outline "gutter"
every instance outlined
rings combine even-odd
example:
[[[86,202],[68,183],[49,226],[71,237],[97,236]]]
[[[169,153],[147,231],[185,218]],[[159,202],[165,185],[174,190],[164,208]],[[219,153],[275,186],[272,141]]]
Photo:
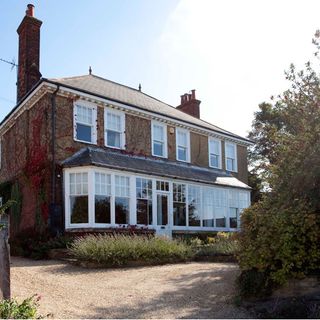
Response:
[[[56,123],[56,96],[60,88],[59,84],[56,89],[53,93],[51,97],[51,132],[52,138],[51,142],[52,162],[52,166],[51,197],[51,206],[54,207],[56,202],[56,186],[55,188],[56,180],[56,169],[55,162],[56,158],[55,155],[56,143],[55,139]]]

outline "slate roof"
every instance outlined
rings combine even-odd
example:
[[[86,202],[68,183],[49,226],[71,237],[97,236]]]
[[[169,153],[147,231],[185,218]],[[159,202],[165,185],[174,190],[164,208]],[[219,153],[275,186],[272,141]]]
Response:
[[[181,111],[165,103],[138,90],[91,74],[92,75],[87,75],[63,78],[49,79],[43,79],[56,84],[60,84],[70,88],[78,90],[105,98],[118,102],[134,106],[144,110],[169,117],[195,125],[242,140],[251,143],[251,141],[218,127],[203,120],[196,118]]]
[[[224,171],[200,167],[184,163],[178,163],[173,161],[161,159],[149,158],[142,156],[131,155],[118,151],[93,147],[86,147],[77,152],[72,156],[63,161],[62,164],[65,168],[72,167],[86,166],[91,165],[132,172],[157,176],[203,183],[213,185],[220,185],[247,189],[251,188],[231,175],[231,174]]]

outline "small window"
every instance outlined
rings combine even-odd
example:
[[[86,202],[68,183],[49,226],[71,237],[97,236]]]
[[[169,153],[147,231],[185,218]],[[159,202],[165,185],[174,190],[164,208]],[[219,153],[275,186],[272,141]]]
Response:
[[[156,122],[152,122],[152,155],[154,156],[163,157],[167,158],[167,129],[166,125],[161,123]]]
[[[76,102],[74,106],[74,124],[75,122],[74,129],[75,129],[74,134],[74,138],[79,141],[84,142],[96,144],[96,117],[97,111],[96,107],[88,103],[82,102]]]
[[[177,160],[186,162],[190,162],[190,136],[188,130],[178,129],[176,131],[176,150]]]
[[[105,145],[109,147],[121,149],[124,149],[125,145],[125,114],[122,112],[110,109],[111,108],[106,108],[105,111]]]
[[[226,170],[229,171],[237,172],[237,161],[236,150],[236,146],[235,144],[226,142],[225,146],[226,158]]]
[[[209,139],[209,166],[215,168],[221,168],[221,141],[216,139],[210,138]]]
[[[169,191],[169,183],[165,181],[156,181],[156,190],[161,191]]]

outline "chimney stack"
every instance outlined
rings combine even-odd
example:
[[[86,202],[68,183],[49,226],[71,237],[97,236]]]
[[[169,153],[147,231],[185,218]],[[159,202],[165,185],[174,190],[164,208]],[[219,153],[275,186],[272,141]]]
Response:
[[[42,22],[34,17],[34,7],[32,4],[28,4],[27,7],[26,14],[17,30],[19,37],[19,48],[18,69],[17,92],[17,102],[19,102],[35,85],[41,78],[40,67],[40,30]]]
[[[190,93],[186,93],[183,95],[181,95],[181,103],[178,107],[177,105],[177,109],[182,111],[194,117],[199,118],[200,118],[200,105],[201,101],[196,99],[195,90],[191,90],[191,95]]]

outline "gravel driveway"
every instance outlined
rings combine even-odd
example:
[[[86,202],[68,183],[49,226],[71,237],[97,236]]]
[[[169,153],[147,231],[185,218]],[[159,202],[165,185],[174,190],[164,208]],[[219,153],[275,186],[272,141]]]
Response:
[[[37,261],[21,258],[13,257],[11,270],[12,280],[12,296],[22,299],[37,293],[41,295],[40,312],[43,316],[51,312],[55,318],[245,318],[249,317],[245,310],[235,307],[232,303],[232,296],[234,292],[234,281],[239,271],[237,265],[229,263],[192,263],[149,267],[117,269],[85,269],[67,264],[60,261]]]

